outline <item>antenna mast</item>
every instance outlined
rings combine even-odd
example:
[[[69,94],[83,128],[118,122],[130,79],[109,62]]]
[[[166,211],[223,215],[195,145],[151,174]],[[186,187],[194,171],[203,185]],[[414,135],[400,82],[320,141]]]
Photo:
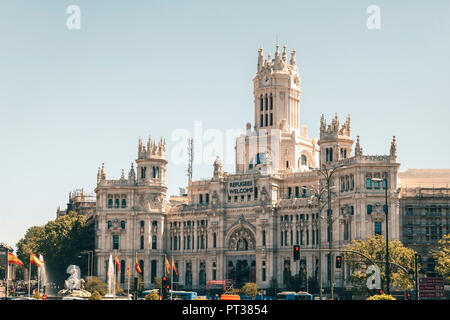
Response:
[[[188,167],[187,172],[188,180],[188,184],[192,181],[193,167],[194,152],[193,147],[193,138],[189,138],[188,141]]]

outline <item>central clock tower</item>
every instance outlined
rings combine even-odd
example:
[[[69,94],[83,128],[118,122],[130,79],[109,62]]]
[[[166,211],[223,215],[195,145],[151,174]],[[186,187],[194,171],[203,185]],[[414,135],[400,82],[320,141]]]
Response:
[[[296,51],[292,49],[289,62],[287,56],[285,44],[281,54],[277,43],[274,60],[269,53],[267,59],[264,58],[262,47],[258,51],[257,73],[253,80],[254,110],[254,132],[249,122],[246,127],[246,133],[236,139],[236,172],[243,173],[257,170],[264,174],[283,172],[298,172],[308,171],[310,166],[314,167],[316,163],[316,153],[318,146],[315,139],[309,139],[306,125],[300,126],[300,99],[301,87],[296,60]]]
[[[300,102],[300,79],[296,62],[296,53],[295,49],[291,51],[291,56],[290,61],[287,61],[286,45],[283,46],[283,51],[280,55],[279,46],[277,43],[275,54],[275,58],[272,60],[269,53],[267,60],[264,58],[262,48],[259,49],[258,54],[257,74],[253,80],[254,88],[254,103],[255,129],[263,128],[267,130],[274,129],[279,129],[284,132],[290,132],[293,130],[300,130],[300,114],[299,110]]]

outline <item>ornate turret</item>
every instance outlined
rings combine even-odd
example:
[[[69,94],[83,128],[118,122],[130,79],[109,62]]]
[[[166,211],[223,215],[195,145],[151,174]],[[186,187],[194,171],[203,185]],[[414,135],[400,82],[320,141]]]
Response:
[[[395,161],[397,160],[397,145],[396,138],[394,135],[391,143],[390,152],[390,158]]]
[[[214,163],[214,172],[213,177],[214,175],[214,180],[218,180],[223,178],[223,167],[222,162],[218,156],[217,157]]]
[[[363,150],[360,144],[360,138],[361,137],[357,136],[357,140],[355,146],[355,156],[361,156],[363,154]]]
[[[134,169],[134,165],[135,164],[131,163],[131,167],[128,175],[128,179],[130,183],[134,183],[136,179],[135,171]]]
[[[351,137],[351,132],[350,115],[347,116],[345,123],[341,126],[337,113],[328,126],[323,113],[320,122],[320,139],[318,143],[320,147],[320,160],[321,164],[330,163],[336,161],[345,159],[351,156],[353,141]],[[358,146],[355,150],[355,155],[360,151],[362,155],[362,147],[359,151]]]
[[[106,180],[106,176],[104,167],[104,163],[102,163],[101,169],[100,167],[98,168],[97,179],[97,184],[98,184],[102,181]]]
[[[350,115],[348,115],[345,123],[341,127],[338,117],[337,112],[328,127],[327,124],[323,114],[322,114],[321,118],[320,129],[320,139],[338,138],[350,138],[351,134]]]
[[[159,142],[154,141],[149,137],[148,141],[146,146],[143,145],[142,140],[143,139],[139,138],[138,151],[138,159],[142,159],[159,158],[165,158],[166,156],[166,144],[165,139],[161,138]]]
[[[146,145],[143,144],[141,138],[139,138],[138,153],[138,157],[136,161],[137,165],[137,182],[140,183],[149,184],[160,183],[165,184],[166,178],[166,167],[167,163],[166,156],[166,144],[165,139],[161,138],[158,143],[149,137]],[[134,168],[131,169],[134,171]]]

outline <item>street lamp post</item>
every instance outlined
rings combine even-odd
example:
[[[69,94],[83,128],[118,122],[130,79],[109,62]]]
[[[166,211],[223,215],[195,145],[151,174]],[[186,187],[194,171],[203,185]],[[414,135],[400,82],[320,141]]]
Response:
[[[383,179],[377,178],[372,178],[371,180],[375,182],[383,182],[385,191],[385,213],[386,235],[386,263],[385,261],[386,267],[386,290],[387,294],[390,294],[390,280],[389,259],[389,236],[388,215],[388,188],[387,177]]]
[[[332,167],[327,167],[323,164],[321,168],[310,168],[314,171],[317,172],[319,176],[322,176],[325,180],[328,199],[328,207],[327,211],[328,223],[328,236],[330,253],[329,254],[330,278],[330,291],[331,299],[334,299],[334,271],[332,255],[333,237],[333,232],[332,228],[333,220],[333,215],[331,207],[331,179],[336,170],[344,168],[344,164],[339,164]]]
[[[309,201],[312,210],[313,205],[312,200],[315,197],[317,200],[318,204],[318,237],[317,242],[319,248],[319,252],[318,267],[319,271],[318,275],[319,289],[319,299],[322,300],[322,265],[321,238],[321,227],[322,213],[323,207],[326,205],[321,205],[321,202],[323,194],[326,190],[327,189],[323,189],[319,190],[311,186],[310,190],[313,192],[313,195]]]

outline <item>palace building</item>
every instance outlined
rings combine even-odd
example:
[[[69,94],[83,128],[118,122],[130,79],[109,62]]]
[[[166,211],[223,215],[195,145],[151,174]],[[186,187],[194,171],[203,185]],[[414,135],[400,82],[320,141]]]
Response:
[[[344,261],[343,268],[335,269],[334,258],[339,252],[318,254],[319,242],[322,248],[341,249],[355,239],[365,239],[376,234],[385,235],[385,188],[387,188],[389,215],[389,239],[400,239],[400,192],[397,185],[400,164],[397,160],[397,145],[395,137],[386,145],[386,155],[368,155],[364,153],[359,136],[353,137],[350,115],[341,122],[337,115],[330,120],[320,117],[320,139],[308,137],[307,126],[300,126],[301,82],[296,61],[296,51],[292,50],[289,58],[284,45],[281,53],[278,44],[273,59],[264,57],[262,48],[258,52],[256,75],[253,80],[254,110],[254,125],[247,124],[245,133],[236,139],[236,173],[224,173],[219,157],[213,164],[210,179],[189,182],[187,195],[170,201],[167,196],[166,173],[167,160],[165,139],[139,141],[136,163],[132,163],[127,176],[122,172],[120,179],[107,179],[104,166],[99,168],[96,187],[95,236],[96,274],[106,278],[109,255],[118,256],[123,271],[129,265],[133,277],[136,256],[142,272],[144,288],[155,288],[155,278],[164,276],[164,256],[174,259],[178,272],[173,281],[177,289],[203,291],[209,281],[231,279],[236,288],[247,282],[256,282],[260,289],[287,289],[293,276],[300,273],[305,277],[318,280],[319,265],[321,266],[323,287],[328,288],[332,267],[336,288],[345,288],[349,285],[346,281],[350,273]],[[316,168],[327,169],[336,168],[331,179],[331,203],[333,222],[330,230],[327,220],[327,198],[318,201],[316,194],[326,184]],[[301,261],[294,261],[292,251],[295,243],[301,246]],[[121,272],[120,281],[126,286],[125,272]],[[387,185],[380,180],[387,179]]]

